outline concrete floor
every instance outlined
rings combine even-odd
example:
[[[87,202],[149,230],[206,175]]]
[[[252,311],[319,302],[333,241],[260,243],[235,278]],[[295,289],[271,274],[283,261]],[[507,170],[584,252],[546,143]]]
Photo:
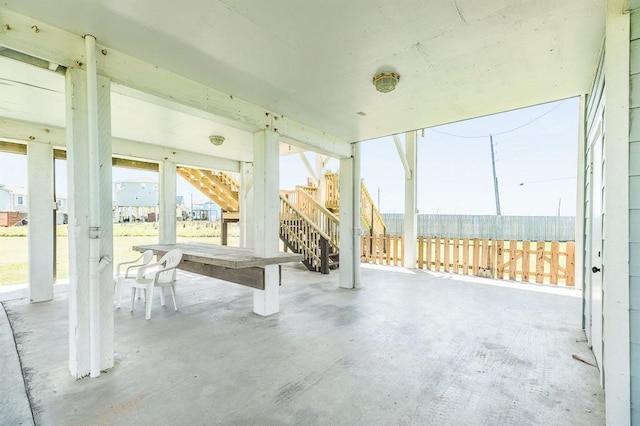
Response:
[[[73,380],[68,373],[67,286],[57,286],[53,303],[29,304],[22,291],[0,294],[15,333],[36,424],[48,425],[121,424],[315,424],[526,425],[604,425],[604,402],[596,368],[571,358],[573,353],[592,360],[580,327],[581,300],[577,291],[539,292],[548,288],[521,284],[491,285],[492,280],[476,279],[466,282],[456,276],[398,269],[363,268],[360,290],[338,290],[336,273],[326,276],[306,271],[301,265],[283,267],[280,313],[266,319],[252,314],[252,289],[183,273],[178,286],[178,313],[154,303],[151,321],[145,321],[142,302],[131,315],[126,307],[115,312],[116,367],[95,379]],[[14,383],[16,399],[25,392]],[[2,353],[16,349],[3,343]]]

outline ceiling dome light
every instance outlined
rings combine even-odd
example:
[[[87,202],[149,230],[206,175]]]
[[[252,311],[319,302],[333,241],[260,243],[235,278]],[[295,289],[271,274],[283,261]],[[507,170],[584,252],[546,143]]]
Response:
[[[212,144],[216,146],[220,146],[225,141],[225,137],[217,135],[212,135],[208,137],[210,138],[209,139]]]
[[[380,72],[374,76],[372,81],[376,88],[376,90],[382,93],[386,93],[394,90],[400,78],[399,74],[392,72]]]

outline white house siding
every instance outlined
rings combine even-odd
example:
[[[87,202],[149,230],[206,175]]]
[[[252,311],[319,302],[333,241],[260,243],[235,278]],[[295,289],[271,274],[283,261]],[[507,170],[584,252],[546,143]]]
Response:
[[[116,204],[120,207],[155,207],[158,203],[158,183],[154,182],[126,181],[116,183]]]
[[[630,254],[629,258],[630,282],[630,341],[631,379],[631,408],[632,424],[640,424],[640,8],[631,13],[630,75],[630,132],[629,155],[629,212]]]
[[[5,212],[12,211],[12,195],[10,191],[4,188],[0,188],[0,211]]]

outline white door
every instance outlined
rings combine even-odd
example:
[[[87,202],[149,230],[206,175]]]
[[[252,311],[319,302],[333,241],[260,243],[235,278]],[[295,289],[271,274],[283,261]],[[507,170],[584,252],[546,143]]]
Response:
[[[590,301],[590,343],[602,375],[603,338],[602,334],[603,326],[603,301],[602,266],[603,202],[603,170],[604,166],[603,149],[603,137],[600,125],[591,140],[592,159],[591,188],[591,196],[590,203],[591,207],[590,252],[590,262],[587,266],[587,271],[590,275],[589,297]]]

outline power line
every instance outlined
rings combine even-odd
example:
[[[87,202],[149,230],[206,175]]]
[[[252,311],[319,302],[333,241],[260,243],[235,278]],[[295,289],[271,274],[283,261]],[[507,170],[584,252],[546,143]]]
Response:
[[[547,111],[533,119],[521,125],[511,129],[500,132],[483,135],[471,136],[459,135],[431,128],[427,129],[434,132],[443,134],[454,137],[465,139],[474,139],[487,138],[493,136],[501,135],[513,132],[523,128],[530,125],[544,117],[552,112],[567,101],[566,98],[565,100],[557,104],[553,107]]]
[[[519,183],[519,186],[523,186],[526,184],[544,183],[549,182],[559,181],[563,180],[576,179],[576,175],[571,177],[566,177],[550,179],[543,180],[531,181],[523,182]]]

